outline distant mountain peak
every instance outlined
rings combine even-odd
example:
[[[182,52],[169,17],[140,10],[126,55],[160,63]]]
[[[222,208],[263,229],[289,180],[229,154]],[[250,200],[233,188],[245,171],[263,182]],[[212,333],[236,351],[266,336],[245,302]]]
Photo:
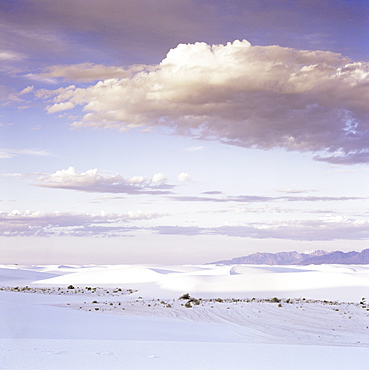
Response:
[[[321,264],[369,264],[369,249],[366,249],[361,252],[354,252],[356,251],[346,252],[338,251],[330,252],[319,250],[305,253],[301,253],[294,251],[290,252],[264,253],[259,252],[245,256],[235,258],[228,260],[223,260],[214,262],[211,264],[223,264],[227,265],[238,264],[254,264],[277,265],[298,265]]]

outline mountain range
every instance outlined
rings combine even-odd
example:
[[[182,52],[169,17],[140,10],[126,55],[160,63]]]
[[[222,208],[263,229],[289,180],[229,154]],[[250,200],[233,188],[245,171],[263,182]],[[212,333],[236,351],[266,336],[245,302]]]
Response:
[[[309,253],[300,253],[295,251],[291,252],[265,253],[256,253],[246,256],[238,257],[228,260],[223,260],[214,262],[211,264],[222,264],[226,265],[237,264],[253,264],[276,265],[303,265],[316,264],[314,265],[323,264],[369,264],[369,249],[366,249],[360,252],[353,251],[349,252],[336,251],[330,252],[319,250]]]

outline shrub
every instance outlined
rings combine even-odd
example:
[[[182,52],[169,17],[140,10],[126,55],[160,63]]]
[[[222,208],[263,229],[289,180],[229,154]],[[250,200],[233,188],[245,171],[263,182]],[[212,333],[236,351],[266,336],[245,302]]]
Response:
[[[182,300],[189,299],[191,298],[189,294],[190,293],[186,293],[182,295],[179,299],[184,299]]]
[[[75,289],[73,285],[70,285],[66,288],[69,289]]]

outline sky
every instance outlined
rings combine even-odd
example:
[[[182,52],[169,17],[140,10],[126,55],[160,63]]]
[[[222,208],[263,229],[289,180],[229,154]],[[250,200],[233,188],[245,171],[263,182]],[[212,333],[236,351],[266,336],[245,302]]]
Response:
[[[328,250],[359,251],[368,247],[369,114],[369,3],[365,0],[221,0],[124,0],[5,1],[0,6],[0,263],[13,264],[105,264],[128,263],[199,264],[261,252]]]

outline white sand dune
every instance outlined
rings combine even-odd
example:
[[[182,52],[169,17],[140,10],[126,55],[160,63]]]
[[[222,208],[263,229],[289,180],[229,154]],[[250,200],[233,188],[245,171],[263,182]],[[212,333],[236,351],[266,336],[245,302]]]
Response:
[[[34,281],[33,284],[62,285],[69,282],[73,284],[104,285],[129,284],[132,283],[155,282],[162,278],[162,274],[152,269],[143,266],[119,265],[117,266],[113,266],[98,268],[100,267],[93,267],[86,269],[79,268],[78,271],[73,270],[70,274],[51,278],[47,280],[42,280]]]
[[[369,266],[343,266],[339,265],[303,266],[208,265],[202,266],[185,265],[177,266],[144,265],[84,266],[68,265],[30,266],[4,266],[0,267],[0,339],[0,367],[11,370],[32,369],[120,369],[124,368],[147,369],[337,369],[363,369],[369,358],[369,306],[363,298],[369,299]],[[184,292],[200,300],[185,307],[186,300],[178,299]],[[280,297],[280,303],[271,300],[245,300],[252,297],[261,298]],[[66,289],[71,283],[75,289]],[[95,290],[89,287],[102,287]]]
[[[112,266],[91,266],[67,268],[44,268],[45,273],[51,274],[42,279],[40,274],[12,268],[13,275],[21,276],[26,273],[31,279],[30,284],[63,286],[71,284],[78,285],[98,285],[111,286],[128,284],[135,289],[139,289],[145,294],[166,297],[171,296],[175,297],[182,293],[202,294],[204,296],[213,296],[217,294],[223,297],[235,296],[250,297],[266,297],[270,296],[287,297],[302,297],[314,299],[324,299],[346,301],[357,301],[361,299],[363,291],[369,291],[369,268],[361,266],[324,265],[314,266],[263,266],[247,265],[225,266],[208,265],[204,266],[169,266],[147,265],[116,265]],[[2,272],[3,277],[12,275],[8,272]],[[144,287],[143,283],[148,283]]]

